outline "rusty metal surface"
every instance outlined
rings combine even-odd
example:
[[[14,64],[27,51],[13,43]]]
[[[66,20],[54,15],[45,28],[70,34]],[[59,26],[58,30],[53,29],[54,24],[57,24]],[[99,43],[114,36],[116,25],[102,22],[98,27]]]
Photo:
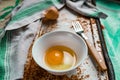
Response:
[[[31,47],[30,47],[28,55],[26,65],[25,63],[24,76],[24,80],[108,80],[108,76],[107,71],[102,72],[101,70],[100,72],[100,70],[95,62],[90,55],[88,55],[81,65],[75,70],[69,74],[68,75],[58,76],[53,75],[44,70],[37,65],[33,59],[31,54],[32,44]],[[103,58],[100,42],[99,36],[98,33],[96,24],[94,20],[95,19],[92,19],[86,18],[81,15],[77,14],[70,10],[65,8],[64,8],[60,11],[60,15],[58,20],[56,21],[51,21],[47,23],[42,25],[40,31],[35,40],[42,35],[48,32],[56,30],[62,30],[73,31],[74,33],[74,30],[73,30],[71,22],[75,20],[76,20],[80,21],[84,29],[85,33],[88,37],[91,43],[94,45],[101,56]],[[34,44],[34,41],[33,42]]]

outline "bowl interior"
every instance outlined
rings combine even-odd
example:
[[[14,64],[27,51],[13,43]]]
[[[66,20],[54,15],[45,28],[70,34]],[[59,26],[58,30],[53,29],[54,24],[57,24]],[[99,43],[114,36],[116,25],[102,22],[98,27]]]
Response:
[[[57,32],[53,32],[47,33],[36,40],[33,46],[32,50],[32,54],[35,61],[39,66],[49,71],[53,71],[56,72],[56,71],[57,70],[53,70],[49,68],[45,65],[44,56],[45,56],[45,52],[49,47],[59,45],[65,46],[70,48],[74,51],[75,51],[77,57],[77,61],[75,66],[73,67],[76,68],[79,64],[80,66],[80,64],[87,55],[87,47],[83,39],[79,36],[71,32],[65,31],[55,31]],[[62,70],[64,71],[68,71],[72,69],[74,68],[72,68],[67,70]],[[57,71],[58,72],[62,72],[61,70],[59,71]]]

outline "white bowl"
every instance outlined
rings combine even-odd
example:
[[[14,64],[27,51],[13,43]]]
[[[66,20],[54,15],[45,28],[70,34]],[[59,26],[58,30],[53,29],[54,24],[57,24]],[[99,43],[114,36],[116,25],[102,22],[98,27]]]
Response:
[[[51,73],[57,75],[61,75],[69,73],[69,71],[71,71],[78,67],[86,57],[88,52],[87,46],[85,42],[81,37],[74,33],[66,31],[53,31],[55,32],[50,32],[45,34],[36,40],[34,44],[33,45],[32,51],[32,55],[36,63],[41,67]],[[45,52],[49,47],[55,46],[56,45],[60,45],[68,47],[72,49],[76,54],[77,59],[76,64],[76,65],[68,69],[64,70],[57,70],[51,69],[48,67],[46,65],[44,60]]]

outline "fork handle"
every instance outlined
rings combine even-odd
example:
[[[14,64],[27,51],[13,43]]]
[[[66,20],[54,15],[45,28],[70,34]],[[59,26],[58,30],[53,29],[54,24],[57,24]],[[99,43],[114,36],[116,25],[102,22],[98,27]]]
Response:
[[[98,64],[99,67],[103,70],[107,70],[107,68],[103,58],[102,58],[95,48],[93,44],[90,44],[92,43],[88,40],[90,39],[85,39],[86,42],[88,46],[88,48],[90,52],[90,53]]]

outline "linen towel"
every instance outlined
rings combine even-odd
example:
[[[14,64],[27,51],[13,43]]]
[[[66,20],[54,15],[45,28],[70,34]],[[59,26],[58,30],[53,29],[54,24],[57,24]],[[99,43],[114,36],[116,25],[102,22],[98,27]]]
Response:
[[[26,61],[27,55],[28,50],[32,41],[34,38],[36,33],[38,32],[41,25],[41,23],[40,19],[45,16],[43,14],[44,10],[51,6],[55,6],[59,9],[63,7],[65,5],[69,7],[75,11],[84,15],[92,17],[99,17],[99,15],[97,13],[101,11],[98,10],[94,7],[91,8],[93,9],[88,9],[90,7],[85,5],[88,0],[78,0],[74,2],[70,0],[50,0],[24,0],[22,3],[15,8],[14,9],[12,12],[12,17],[8,25],[0,30],[0,79],[3,80],[14,80],[18,79],[23,78],[23,75],[24,65]],[[91,12],[89,13],[87,13],[87,9]],[[92,15],[94,12],[94,14],[96,13],[96,16]],[[84,12],[83,8],[85,8],[86,11]],[[80,4],[76,6],[75,4]],[[71,5],[72,7],[69,6]],[[82,7],[83,6],[85,7]]]
[[[115,76],[116,80],[120,80],[120,75],[119,77],[120,73],[120,59],[119,61],[120,57],[120,4],[119,0],[118,2],[115,0],[104,0],[106,1],[102,0],[97,0],[97,4],[96,4],[98,8],[99,9],[104,12],[108,15],[108,18],[104,20],[102,19],[100,20],[102,24],[103,26],[104,24],[105,29],[104,27],[103,32],[105,40],[106,43],[109,56],[112,62],[115,74]]]

